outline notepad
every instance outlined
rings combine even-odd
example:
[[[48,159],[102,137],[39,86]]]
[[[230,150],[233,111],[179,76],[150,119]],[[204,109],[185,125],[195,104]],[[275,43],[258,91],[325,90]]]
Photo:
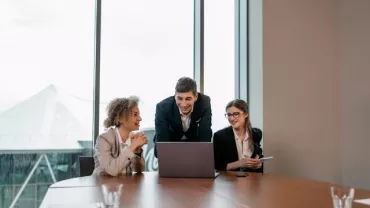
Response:
[[[354,200],[354,202],[360,203],[368,205],[370,205],[370,198],[368,199],[364,199]]]

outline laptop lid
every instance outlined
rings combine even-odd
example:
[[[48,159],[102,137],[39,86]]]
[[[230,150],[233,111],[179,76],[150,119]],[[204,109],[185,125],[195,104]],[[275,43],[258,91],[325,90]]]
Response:
[[[208,178],[212,178],[216,177],[214,167],[214,163],[213,142],[157,142],[156,144],[160,177],[185,177]]]

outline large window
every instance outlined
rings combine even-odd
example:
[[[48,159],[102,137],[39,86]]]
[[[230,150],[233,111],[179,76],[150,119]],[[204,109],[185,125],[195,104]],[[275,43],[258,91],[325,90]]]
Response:
[[[171,0],[142,0],[140,1],[116,0],[102,2],[102,9],[101,72],[101,104],[105,104],[115,97],[125,97],[131,95],[139,96],[141,100],[141,104],[140,108],[143,120],[141,124],[141,128],[150,128],[154,127],[154,116],[156,103],[169,96],[174,95],[175,86],[177,79],[183,76],[193,77],[193,2],[188,0],[179,0],[175,1]],[[104,114],[100,121],[103,121],[106,115]]]
[[[175,85],[178,79],[183,76],[193,77],[193,2],[188,0],[142,0],[140,1],[116,0],[102,2],[101,60],[101,88],[100,92],[101,96],[100,132],[104,131],[103,122],[106,117],[105,110],[106,104],[115,97],[126,97],[134,94],[140,98],[140,108],[142,120],[140,128],[144,131],[148,131],[153,130],[154,126],[155,107],[158,102],[169,96],[174,95],[175,91]],[[153,134],[147,133],[150,149],[152,146]]]
[[[235,97],[234,91],[235,85],[234,77],[235,67],[235,6],[234,1],[226,0],[205,0],[204,3],[204,92],[211,97],[212,113],[212,128],[214,132],[228,125],[228,123],[224,116],[226,104]]]
[[[0,5],[0,149],[0,207],[8,207],[13,204],[17,207],[38,207],[49,185],[57,181],[77,176],[76,164],[77,156],[91,154],[92,138],[92,116],[94,40],[94,18],[95,4],[89,1],[62,0],[64,1],[44,0],[23,1],[19,0],[1,0]]]
[[[100,133],[104,132],[103,121],[106,116],[105,109],[109,101],[117,97],[126,97],[134,94],[140,98],[140,108],[142,119],[141,130],[147,134],[149,143],[144,149],[147,172],[158,169],[153,153],[154,118],[156,104],[167,97],[175,94],[175,84],[180,77],[197,75],[201,74],[199,67],[204,62],[204,81],[197,84],[205,87],[203,92],[212,98],[213,130],[216,131],[228,124],[224,116],[225,105],[235,97],[235,76],[235,39],[235,1],[223,0],[204,0],[204,6],[200,0],[141,0],[137,1],[121,0],[98,1],[54,0],[1,0],[0,5],[0,179],[0,207],[38,207],[50,185],[54,182],[78,176],[78,155],[92,155],[93,142],[97,135],[93,135],[93,126],[97,126]],[[99,121],[93,119],[93,105],[99,103]],[[101,38],[101,44],[96,44],[94,37]],[[93,86],[94,77],[98,79],[99,85]],[[200,24],[201,16],[204,11],[204,23]],[[94,60],[94,51],[101,54]],[[101,100],[93,100],[93,93]],[[200,35],[204,28],[204,38]],[[96,6],[94,2],[103,3]],[[100,63],[100,67],[93,64]]]

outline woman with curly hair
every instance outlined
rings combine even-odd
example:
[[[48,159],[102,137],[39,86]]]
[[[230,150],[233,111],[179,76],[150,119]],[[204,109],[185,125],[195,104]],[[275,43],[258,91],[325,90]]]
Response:
[[[94,158],[95,166],[94,174],[115,176],[126,173],[137,172],[142,172],[145,167],[145,161],[142,155],[142,146],[147,143],[147,138],[143,133],[133,134],[132,131],[139,130],[140,122],[142,120],[138,106],[138,97],[130,97],[128,98],[116,98],[109,103],[107,107],[107,117],[104,122],[104,124],[106,131],[98,136],[96,141]]]

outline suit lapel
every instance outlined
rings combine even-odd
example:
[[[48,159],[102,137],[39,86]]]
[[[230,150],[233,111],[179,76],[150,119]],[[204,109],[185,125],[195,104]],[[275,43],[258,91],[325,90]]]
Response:
[[[256,157],[259,151],[259,146],[257,142],[255,142],[256,140],[256,136],[257,136],[253,130],[252,129],[253,139],[253,148],[254,146],[253,150],[253,154],[252,156],[253,158]]]
[[[172,107],[172,118],[175,124],[177,125],[174,127],[182,130],[182,123],[179,110],[178,106],[176,104],[175,97],[174,100]]]
[[[198,96],[198,100],[194,103],[192,115],[191,113],[191,122],[198,122],[198,120],[197,120],[200,115],[200,106],[199,93]]]
[[[118,156],[120,153],[120,144],[119,140],[121,139],[117,132],[117,129],[115,128],[111,128],[111,129],[114,133],[115,136],[114,139],[113,143],[115,144],[113,149],[112,153],[114,157],[118,157]]]
[[[238,153],[236,145],[235,136],[233,132],[231,125],[228,129],[227,127],[227,133],[226,131],[227,135],[226,139],[228,142],[229,148],[230,150],[230,154],[229,152],[231,159],[232,157],[232,161],[236,161],[239,160],[238,155]]]

